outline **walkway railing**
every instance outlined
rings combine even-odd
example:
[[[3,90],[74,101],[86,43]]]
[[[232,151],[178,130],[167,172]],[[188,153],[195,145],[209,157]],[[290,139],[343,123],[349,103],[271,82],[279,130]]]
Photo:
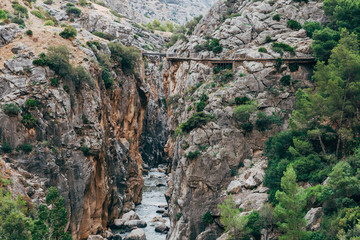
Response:
[[[144,56],[158,56],[167,58],[168,61],[197,61],[202,62],[223,63],[243,62],[247,61],[264,62],[271,62],[278,61],[278,58],[248,58],[250,57],[244,58],[225,59],[211,58],[203,58],[187,57],[183,57],[176,55],[178,54],[162,53],[154,53],[142,52],[143,57]],[[316,61],[317,60],[313,57],[296,57],[292,58],[281,58],[282,62],[293,63],[315,63]]]

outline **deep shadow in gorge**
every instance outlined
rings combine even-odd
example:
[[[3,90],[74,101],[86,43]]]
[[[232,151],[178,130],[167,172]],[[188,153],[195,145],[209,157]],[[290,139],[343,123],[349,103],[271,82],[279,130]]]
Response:
[[[167,109],[162,76],[159,70],[160,60],[158,56],[150,57],[146,59],[147,63],[145,69],[145,74],[150,86],[150,92],[151,92],[156,94],[151,94],[148,103],[143,122],[143,130],[140,139],[139,149],[144,163],[151,167],[156,167],[160,164],[167,164],[168,160],[164,150],[169,135],[169,131],[167,115]]]

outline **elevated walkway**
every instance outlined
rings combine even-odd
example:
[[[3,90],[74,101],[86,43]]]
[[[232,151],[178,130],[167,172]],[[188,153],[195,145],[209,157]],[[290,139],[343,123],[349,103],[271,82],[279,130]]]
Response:
[[[208,58],[191,58],[179,56],[175,55],[177,54],[158,53],[146,52],[142,52],[142,57],[149,56],[158,56],[161,58],[165,58],[169,61],[175,62],[180,61],[191,61],[204,62],[208,62],[216,64],[231,64],[237,62],[247,62],[245,61],[260,62],[264,63],[269,62],[276,62],[278,58],[238,58],[230,59]],[[316,59],[313,57],[296,57],[292,58],[282,58],[282,62],[285,63],[291,63],[308,64],[312,64],[316,63]]]

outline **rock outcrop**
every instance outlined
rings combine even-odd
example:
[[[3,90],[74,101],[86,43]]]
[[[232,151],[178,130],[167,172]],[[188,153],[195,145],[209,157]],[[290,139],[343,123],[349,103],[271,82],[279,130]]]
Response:
[[[221,64],[214,64],[204,61],[169,61],[165,66],[164,83],[167,88],[169,121],[171,135],[165,147],[171,161],[169,188],[167,195],[171,225],[168,240],[183,239],[213,239],[220,236],[221,231],[217,223],[207,227],[202,221],[202,215],[209,211],[218,223],[219,213],[218,206],[231,192],[238,206],[248,213],[255,209],[259,210],[267,200],[267,188],[262,185],[268,161],[263,154],[266,140],[276,133],[286,129],[291,112],[295,105],[295,93],[298,88],[311,87],[312,64],[297,64],[296,69],[284,62],[277,66],[275,61],[267,61],[266,59],[287,58],[310,58],[311,39],[307,37],[304,30],[293,30],[287,27],[287,20],[326,22],[320,2],[298,3],[288,0],[277,1],[234,1],[218,2],[200,22],[188,42],[179,41],[168,52],[175,53],[179,56],[191,58],[208,58],[223,59],[264,59],[263,61],[246,61],[230,64],[233,71],[225,78],[225,71],[215,76],[213,68],[221,68]],[[204,113],[212,115],[212,119],[188,131],[181,131],[182,126],[196,113],[200,99],[205,99]],[[206,42],[205,38],[218,38],[224,49],[219,55],[208,51],[195,52],[195,46]],[[252,106],[246,121],[248,125],[243,125],[235,110],[238,105],[247,105]],[[265,41],[270,38],[272,42],[281,42],[294,48],[294,53],[273,51],[272,43]],[[276,116],[277,120],[265,128],[261,126],[261,120],[265,115],[269,118]],[[281,17],[280,22],[272,19],[278,13]],[[231,17],[226,15],[228,8],[234,13]],[[282,82],[285,76],[290,80],[289,84]],[[258,52],[260,47],[265,48],[267,53]]]
[[[106,0],[107,5],[114,9],[118,10],[120,14],[138,21],[145,23],[151,22],[156,19],[162,21],[162,22],[169,21],[173,22],[177,24],[184,24],[189,21],[194,17],[198,16],[201,14],[206,13],[211,6],[216,0],[157,0],[153,1],[147,0],[143,1],[139,0],[116,1],[118,0]]]
[[[4,22],[0,27],[0,105],[14,104],[20,110],[15,114],[6,113],[2,107],[0,113],[1,126],[0,131],[1,142],[9,144],[12,149],[16,149],[1,159],[1,171],[8,171],[7,177],[13,179],[12,193],[29,197],[35,204],[43,203],[48,186],[56,186],[64,198],[69,215],[69,227],[74,239],[98,238],[99,232],[106,238],[107,228],[125,213],[133,209],[141,202],[143,182],[142,176],[143,162],[139,146],[145,146],[144,155],[151,166],[165,161],[163,149],[152,155],[150,147],[163,148],[167,139],[166,111],[161,100],[165,98],[159,70],[159,59],[150,60],[147,75],[143,75],[141,67],[137,70],[140,74],[126,74],[115,66],[109,70],[114,83],[112,89],[106,89],[101,73],[101,67],[97,58],[100,54],[109,56],[111,53],[107,45],[109,41],[91,34],[95,31],[102,32],[111,36],[126,46],[133,46],[140,49],[147,46],[160,51],[165,42],[164,38],[139,27],[132,20],[125,18],[118,19],[110,9],[95,3],[84,6],[76,5],[81,11],[81,17],[73,18],[66,11],[68,1],[61,0],[47,6],[42,1],[32,4],[38,9],[46,11],[55,22],[70,24],[77,29],[77,37],[69,40],[59,37],[62,28],[55,26],[44,26],[45,21],[29,13],[29,20],[25,19],[25,26],[33,31],[33,36],[24,35],[24,31],[16,24]],[[46,52],[47,47],[65,45],[70,51],[70,59],[72,66],[81,65],[92,76],[93,84],[81,83],[81,87],[77,88],[57,76],[47,67],[35,66],[33,62],[41,52]],[[124,224],[128,228],[143,227],[147,224],[136,219],[136,214],[129,213],[123,215],[128,221]],[[13,13],[10,0],[0,2],[0,8]],[[27,100],[35,102],[35,106],[27,107]],[[142,144],[153,137],[151,145]],[[27,145],[28,151],[18,150]],[[142,131],[144,123],[147,131]],[[90,44],[96,42],[95,48]],[[157,120],[152,120],[155,115]]]

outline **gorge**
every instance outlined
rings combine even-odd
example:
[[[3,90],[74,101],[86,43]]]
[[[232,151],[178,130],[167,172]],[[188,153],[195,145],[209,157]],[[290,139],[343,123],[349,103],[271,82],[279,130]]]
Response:
[[[358,239],[360,226],[358,161],[360,157],[358,143],[359,133],[360,65],[358,17],[360,0],[262,0],[191,1],[61,0],[2,0],[0,6],[0,239],[160,240],[291,239]]]

